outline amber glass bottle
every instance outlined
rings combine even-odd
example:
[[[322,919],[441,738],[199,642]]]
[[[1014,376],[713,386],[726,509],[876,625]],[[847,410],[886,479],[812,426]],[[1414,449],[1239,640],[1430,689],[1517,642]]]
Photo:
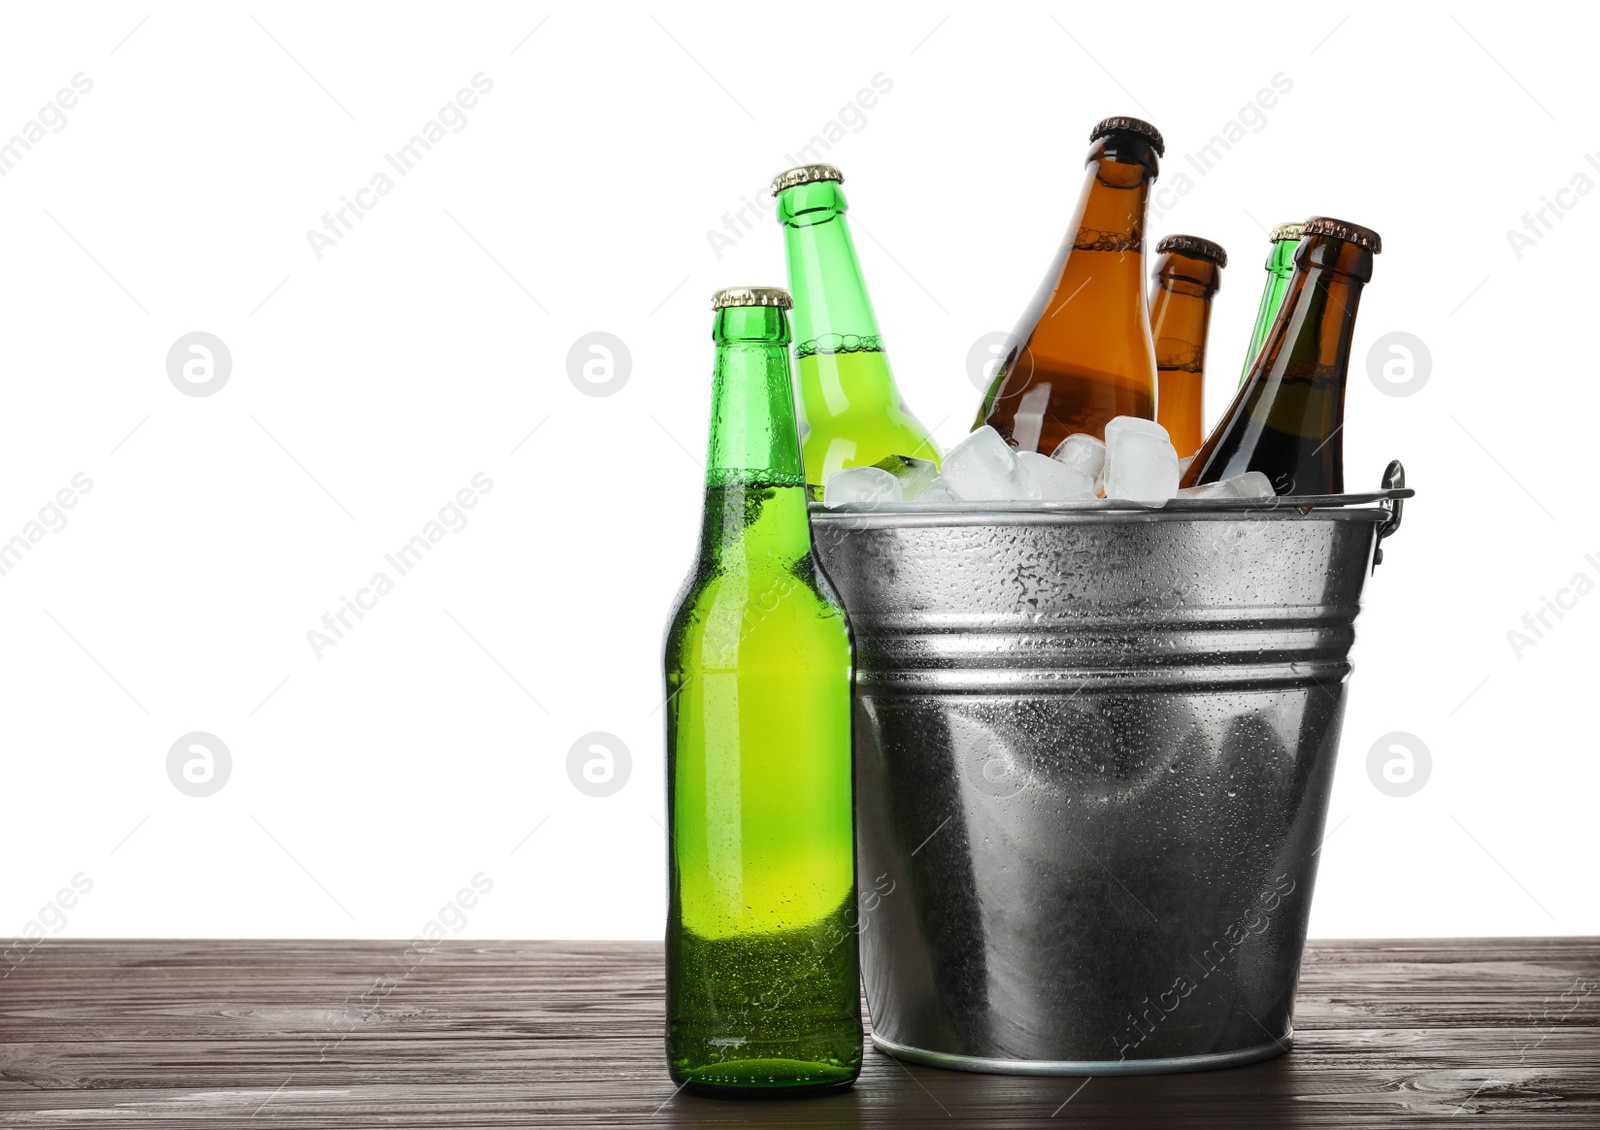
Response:
[[[1226,250],[1212,241],[1189,235],[1170,235],[1158,243],[1150,297],[1151,332],[1154,339],[1158,386],[1157,421],[1167,430],[1180,457],[1194,455],[1203,441],[1203,393],[1205,362],[1212,299],[1220,285],[1220,273],[1227,263]]]
[[[1242,388],[1185,473],[1182,486],[1205,484],[1252,471],[1265,473],[1279,495],[1342,494],[1342,433],[1345,389],[1354,323],[1362,288],[1371,277],[1374,255],[1381,251],[1381,237],[1370,229],[1322,216],[1306,220],[1294,259],[1295,271],[1279,312]]]
[[[1092,131],[1083,187],[1066,237],[1034,299],[1015,326],[1011,345],[984,397],[974,427],[989,424],[1020,450],[1049,453],[1070,433],[1085,432],[1102,438],[1105,423],[1119,415],[1156,418],[1155,360],[1144,287],[1143,244],[1149,191],[1165,147],[1157,128],[1136,118],[1117,117],[1104,120]]]

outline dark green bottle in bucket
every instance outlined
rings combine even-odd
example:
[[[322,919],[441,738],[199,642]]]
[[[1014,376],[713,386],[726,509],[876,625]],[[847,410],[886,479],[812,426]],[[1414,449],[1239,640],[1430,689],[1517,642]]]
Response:
[[[1374,230],[1327,217],[1313,217],[1304,223],[1294,258],[1295,268],[1278,314],[1244,384],[1182,477],[1181,486],[1208,484],[1253,471],[1265,474],[1278,495],[1334,495],[1343,493],[1342,437],[1346,386],[1355,320],[1362,288],[1372,277],[1374,256],[1381,252],[1381,238]]]
[[[862,1053],[855,893],[851,734],[852,644],[844,610],[813,555],[788,358],[788,293],[774,288],[734,288],[714,297],[716,358],[703,525],[697,561],[670,622],[665,649],[669,883],[666,941],[667,1057],[673,1080],[692,1090],[714,1094],[797,1093],[849,1085],[859,1072]]]

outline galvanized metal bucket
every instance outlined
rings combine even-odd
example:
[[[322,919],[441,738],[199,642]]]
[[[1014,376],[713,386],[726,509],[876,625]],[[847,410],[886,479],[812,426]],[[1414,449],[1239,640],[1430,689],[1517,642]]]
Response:
[[[856,647],[855,744],[862,967],[877,1047],[904,1059],[974,1071],[1061,1075],[1172,1072],[1248,1063],[1285,1051],[1343,711],[1362,585],[1400,519],[1403,473],[1395,462],[1378,493],[1262,501],[1178,500],[1156,510],[1111,503],[966,507],[961,510],[813,508],[814,544],[851,617]]]

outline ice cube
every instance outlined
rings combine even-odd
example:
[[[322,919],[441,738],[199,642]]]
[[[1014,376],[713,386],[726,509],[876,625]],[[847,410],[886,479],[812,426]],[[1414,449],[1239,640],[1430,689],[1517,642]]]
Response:
[[[1231,487],[1236,498],[1263,499],[1277,497],[1271,479],[1262,472],[1251,471],[1223,481]]]
[[[1180,477],[1187,472],[1195,459],[1195,455],[1192,455],[1179,460]]]
[[[1038,490],[1037,497],[1045,501],[1057,501],[1090,499],[1094,497],[1093,478],[1079,468],[1065,465],[1052,458],[1032,452],[1019,452],[1017,456],[1019,467]]]
[[[905,500],[912,500],[933,484],[938,474],[938,468],[932,461],[908,456],[891,455],[872,465],[888,472],[900,482]]]
[[[1103,441],[1087,433],[1076,433],[1066,437],[1051,454],[1052,459],[1086,473],[1092,481],[1100,475],[1104,465],[1106,448]]]
[[[1014,452],[991,426],[985,425],[975,430],[952,449],[943,461],[941,478],[946,488],[955,499],[965,501],[995,501],[1022,500],[1028,498],[1030,484],[1021,472]]]
[[[915,499],[911,500],[911,504],[920,507],[936,507],[954,504],[957,500],[949,491],[942,481],[936,480],[933,484],[918,493]]]
[[[1107,440],[1109,449],[1110,434],[1113,429],[1120,432],[1132,432],[1166,440],[1170,445],[1170,435],[1164,427],[1152,419],[1130,416],[1116,416],[1106,424]],[[1178,460],[1174,450],[1174,461]]]
[[[1224,481],[1179,488],[1175,497],[1184,498],[1233,498],[1232,488]]]
[[[1211,498],[1262,499],[1276,497],[1270,479],[1262,473],[1253,471],[1219,481],[1178,490],[1178,497]]]
[[[1155,504],[1164,502],[1175,495],[1179,481],[1178,456],[1165,429],[1153,421],[1135,417],[1118,416],[1106,424],[1106,462],[1103,475],[1106,498]]]
[[[901,482],[888,471],[875,467],[863,466],[843,469],[829,476],[824,489],[824,505],[830,507],[846,504],[879,505],[904,500]]]

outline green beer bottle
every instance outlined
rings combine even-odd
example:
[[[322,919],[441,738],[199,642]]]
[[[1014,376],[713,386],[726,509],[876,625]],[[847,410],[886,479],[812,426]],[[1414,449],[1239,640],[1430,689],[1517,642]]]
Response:
[[[1294,255],[1302,233],[1302,223],[1285,223],[1277,226],[1270,232],[1271,250],[1265,264],[1268,277],[1258,310],[1250,343],[1240,377],[1241,385],[1248,376],[1253,362],[1258,355],[1286,294],[1290,279],[1294,272]]]
[[[849,1085],[859,1073],[862,1052],[855,894],[852,792],[851,637],[844,610],[813,556],[789,368],[788,294],[776,288],[734,288],[714,296],[716,358],[703,525],[696,566],[681,591],[665,643],[669,888],[666,940],[667,1056],[673,1080],[702,1093],[792,1092]]]
[[[784,230],[790,287],[794,298],[794,330],[797,373],[803,416],[802,448],[807,479],[817,499],[830,474],[847,467],[871,465],[890,455],[914,456],[940,463],[941,453],[930,434],[906,407],[894,380],[845,216],[848,205],[841,189],[842,175],[833,165],[814,164],[788,170],[774,178],[772,189]]]

